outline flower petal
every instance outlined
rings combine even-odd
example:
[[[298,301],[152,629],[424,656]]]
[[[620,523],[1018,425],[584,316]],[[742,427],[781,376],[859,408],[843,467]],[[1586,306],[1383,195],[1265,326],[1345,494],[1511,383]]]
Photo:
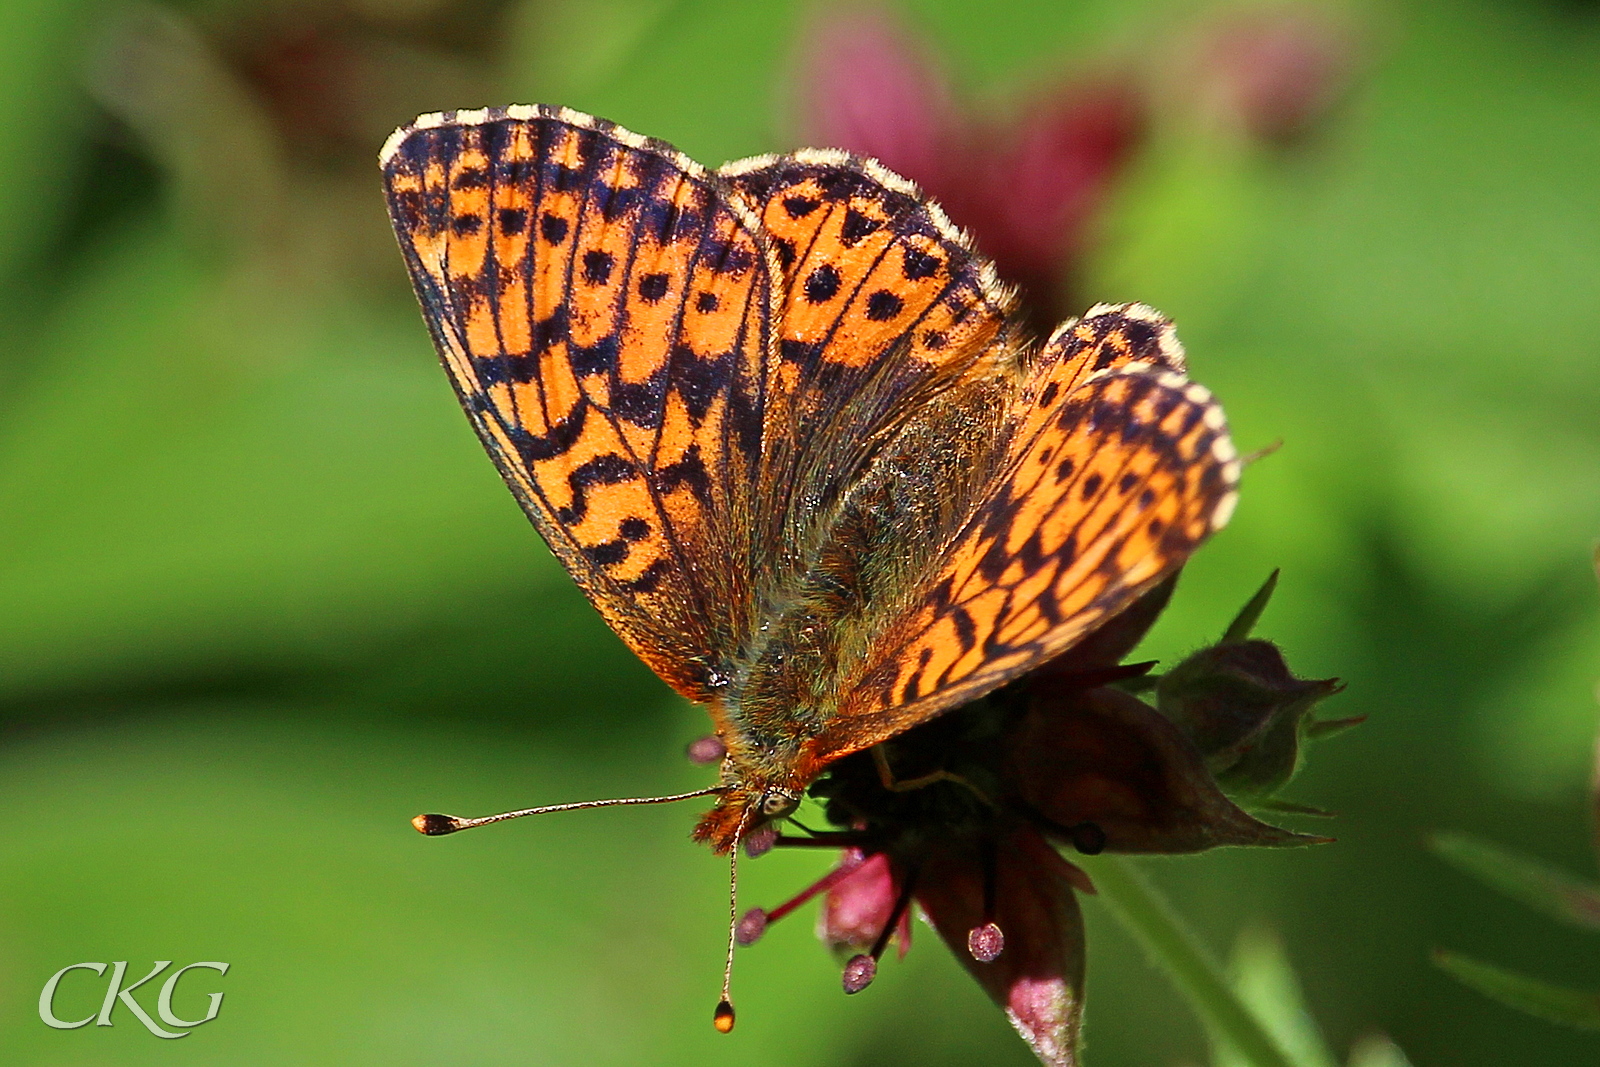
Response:
[[[1322,840],[1273,827],[1250,816],[1222,794],[1200,754],[1177,727],[1140,700],[1116,689],[1100,688],[1077,693],[1037,692],[1009,741],[1010,779],[1022,802],[1053,826],[1065,839],[1083,838],[1082,828],[1094,827],[1096,844],[1114,852],[1141,853],[1193,852],[1223,845],[1300,845]]]
[[[855,866],[856,872],[828,890],[818,918],[818,936],[831,949],[838,951],[864,950],[873,944],[894,912],[900,884],[886,854],[878,853],[864,857],[858,849],[846,850],[841,864]],[[910,937],[909,924],[903,918],[898,931],[900,956],[909,949]]]
[[[1129,79],[1107,79],[1054,89],[1036,100],[1013,129],[982,127],[968,133],[951,158],[968,162],[937,189],[954,221],[971,232],[980,250],[994,260],[1001,276],[1020,286],[1035,311],[1044,315],[1036,325],[1046,332],[1073,308],[1063,284],[1077,266],[1090,236],[1090,223],[1112,185],[1144,137],[1145,101]]]
[[[1018,266],[1034,271],[1052,270],[1082,251],[1087,223],[1145,133],[1144,100],[1130,80],[1108,78],[1057,89],[1034,103],[1018,128],[1013,146],[999,164],[1006,195],[995,202],[1011,245],[1007,256],[1017,257]]]
[[[1215,22],[1202,36],[1196,68],[1187,80],[1187,93],[1220,117],[1267,144],[1287,145],[1304,136],[1329,112],[1350,83],[1356,64],[1357,44],[1351,31],[1308,4],[1235,12]]]
[[[877,159],[886,166],[939,194],[947,156],[948,134],[956,118],[943,73],[906,32],[885,14],[877,11],[844,12],[832,8],[813,27],[803,53],[800,93],[803,111],[802,132],[810,145],[842,148]]]
[[[1006,835],[996,846],[994,915],[984,915],[984,874],[976,848],[940,850],[931,857],[919,875],[917,897],[928,919],[956,956],[1002,1009],[1042,1062],[1053,1067],[1069,1067],[1077,1063],[1085,968],[1083,924],[1067,871],[1070,867],[1038,832],[1024,826]],[[1004,933],[1004,949],[991,962],[979,962],[968,949],[969,932],[991,919]]]

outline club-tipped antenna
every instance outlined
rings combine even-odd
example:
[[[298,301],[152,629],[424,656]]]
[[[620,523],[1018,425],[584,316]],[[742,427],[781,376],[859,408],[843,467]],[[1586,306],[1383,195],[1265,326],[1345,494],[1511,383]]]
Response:
[[[729,926],[726,958],[720,999],[714,1013],[714,1026],[719,1032],[727,1034],[735,1027],[736,1015],[731,1000],[731,980],[739,919],[737,903],[737,884],[738,858],[745,830],[751,814],[750,809],[746,807],[736,828],[730,854]]]
[[[437,836],[449,834],[467,829],[531,815],[616,806],[663,804],[718,794],[725,791],[725,786],[719,785],[703,789],[679,794],[651,797],[616,798],[543,806],[505,812],[485,817],[467,818],[435,813],[420,814],[411,821],[414,828],[424,835]]]

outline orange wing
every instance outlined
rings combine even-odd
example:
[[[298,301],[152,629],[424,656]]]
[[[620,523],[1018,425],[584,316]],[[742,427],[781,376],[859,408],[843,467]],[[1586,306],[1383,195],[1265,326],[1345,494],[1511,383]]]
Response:
[[[1179,564],[1230,512],[1239,469],[1219,407],[1183,377],[1183,353],[1165,320],[1141,307],[1099,308],[1063,328],[1034,356],[1014,334],[1011,295],[936,207],[878,165],[831,151],[762,158],[708,173],[668,146],[579,113],[536,106],[427,116],[394,136],[382,154],[391,214],[433,337],[470,419],[524,509],[610,624],[663,678],[736,729],[728,739],[780,760],[785,738],[821,761],[871,744],[1001,684],[1068,646]]]
[[[1181,564],[1205,538],[1226,523],[1234,507],[1240,465],[1221,410],[1206,390],[1183,377],[1183,354],[1169,323],[1146,307],[1100,307],[1056,332],[1011,405],[1011,444],[1000,474],[958,535],[930,569],[919,600],[881,623],[866,655],[841,688],[847,695],[810,750],[821,762],[870,745],[948,708],[980,696],[1066,649]]]
[[[573,111],[535,106],[426,116],[395,134],[381,155],[391,216],[435,342],[468,415],[520,503],[586,594],[635,652],[684,695],[702,701],[724,682],[727,661],[750,624],[750,548],[749,496],[760,454],[762,391],[778,268],[756,217],[697,164],[668,146]]]
[[[958,380],[989,377],[1011,353],[1009,316],[1016,296],[998,281],[992,265],[974,252],[968,239],[915,186],[876,163],[841,151],[812,149],[781,157],[767,156],[727,164],[718,171],[759,216],[782,268],[777,346],[768,373],[760,520],[766,524],[756,546],[770,546],[779,573],[813,557],[837,517],[836,508],[888,442]]]

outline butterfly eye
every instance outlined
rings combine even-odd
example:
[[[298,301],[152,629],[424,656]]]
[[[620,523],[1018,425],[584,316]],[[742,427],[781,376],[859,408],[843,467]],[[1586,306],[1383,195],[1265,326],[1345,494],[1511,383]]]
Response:
[[[791,813],[799,806],[799,798],[784,792],[769,792],[764,796],[761,805],[762,814],[772,818],[782,817]]]

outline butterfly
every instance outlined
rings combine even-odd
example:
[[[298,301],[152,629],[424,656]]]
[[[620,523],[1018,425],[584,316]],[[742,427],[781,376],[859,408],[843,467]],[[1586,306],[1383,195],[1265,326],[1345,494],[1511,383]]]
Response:
[[[876,162],[831,149],[754,157],[709,171],[669,145],[570,109],[537,105],[429,114],[396,131],[380,154],[390,215],[431,335],[471,423],[524,511],[610,626],[672,689],[706,708],[726,752],[709,810],[693,834],[717,852],[735,852],[742,837],[791,813],[827,765],[990,692],[1065,651],[1169,575],[1233,513],[1241,465],[1218,403],[1185,375],[1185,354],[1169,321],[1142,304],[1099,305],[1038,341],[1023,328],[1015,294],[934,202]],[[428,833],[486,820],[451,820]]]

